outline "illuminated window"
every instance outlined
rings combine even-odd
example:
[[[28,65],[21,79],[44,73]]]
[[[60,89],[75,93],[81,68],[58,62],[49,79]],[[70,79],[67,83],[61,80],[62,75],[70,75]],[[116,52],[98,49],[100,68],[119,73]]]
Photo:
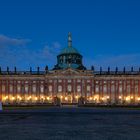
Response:
[[[4,91],[6,90],[5,85],[2,85],[2,92],[6,92]]]
[[[127,93],[130,93],[131,89],[130,90],[130,85],[127,85]]]
[[[40,87],[40,92],[43,93],[44,91],[44,86],[42,84]]]
[[[52,92],[52,86],[50,84],[49,88],[49,92]]]
[[[87,91],[90,92],[91,88],[88,84],[87,89]]]
[[[77,92],[81,92],[81,86],[79,84],[77,87]]]
[[[98,82],[100,81],[96,81],[96,84],[100,83]]]
[[[119,81],[120,85],[122,82],[123,81]]]
[[[71,92],[72,90],[71,84],[70,86],[69,84],[67,88],[68,92]]]
[[[138,85],[136,85],[135,88],[135,93],[138,93]]]
[[[71,80],[69,78],[68,83],[71,83]]]
[[[36,91],[36,85],[33,85],[32,90],[34,94]]]
[[[21,92],[21,86],[19,85],[17,85],[17,91],[18,93]]]
[[[11,84],[9,90],[11,94],[13,91],[13,84],[12,86]]]
[[[119,93],[122,93],[122,86],[119,86]]]
[[[96,93],[99,93],[99,87],[100,86],[96,85],[95,90]]]
[[[25,93],[28,93],[28,89],[29,89],[28,85],[25,85]],[[35,92],[34,90],[33,92]]]
[[[112,85],[114,82],[115,81],[111,81]]]
[[[62,92],[62,86],[60,84],[58,87],[58,92]]]
[[[82,81],[79,79],[76,81],[79,83]]]
[[[111,88],[111,93],[114,93],[115,91],[115,85],[112,85]]]
[[[106,93],[107,93],[107,86],[105,84],[103,87],[103,92]]]
[[[61,81],[63,80],[58,80],[59,83],[63,82]]]

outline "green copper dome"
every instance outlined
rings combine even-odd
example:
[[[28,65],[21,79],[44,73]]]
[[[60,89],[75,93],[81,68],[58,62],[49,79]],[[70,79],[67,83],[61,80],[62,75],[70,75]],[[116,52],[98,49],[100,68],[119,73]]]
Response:
[[[78,50],[73,47],[67,47],[65,48],[61,51],[59,55],[66,54],[79,54]]]
[[[83,66],[82,61],[82,55],[76,50],[78,49],[75,49],[72,45],[72,37],[70,32],[68,35],[68,47],[64,48],[57,57],[57,63],[54,68],[54,70],[63,69],[71,68],[74,69],[78,69],[82,70],[87,69]]]

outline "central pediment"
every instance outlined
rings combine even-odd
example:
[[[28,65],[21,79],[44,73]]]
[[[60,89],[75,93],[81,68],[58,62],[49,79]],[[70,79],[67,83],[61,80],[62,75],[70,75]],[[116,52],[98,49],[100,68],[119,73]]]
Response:
[[[61,75],[78,75],[82,72],[79,70],[69,68],[64,70],[63,70],[57,72]]]

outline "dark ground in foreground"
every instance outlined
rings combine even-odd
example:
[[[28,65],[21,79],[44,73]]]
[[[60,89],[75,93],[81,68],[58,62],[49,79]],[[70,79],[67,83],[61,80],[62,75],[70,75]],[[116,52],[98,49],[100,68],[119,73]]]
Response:
[[[21,111],[23,110],[13,111],[5,111],[0,114],[0,140],[56,140],[70,140],[92,140],[90,139],[97,140],[140,140],[140,110],[124,109],[117,109],[83,108],[47,108],[49,109],[38,110],[30,111],[32,110],[25,111],[27,110]]]

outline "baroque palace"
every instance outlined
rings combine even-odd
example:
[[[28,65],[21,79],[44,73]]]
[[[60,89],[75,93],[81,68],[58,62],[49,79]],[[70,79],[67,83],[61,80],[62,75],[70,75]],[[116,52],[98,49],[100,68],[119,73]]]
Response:
[[[57,63],[52,70],[49,70],[47,66],[44,71],[40,71],[39,66],[36,71],[32,71],[31,67],[29,71],[17,71],[16,66],[14,71],[10,71],[8,67],[6,71],[2,71],[0,67],[0,99],[2,103],[7,105],[18,104],[20,105],[25,104],[46,104],[50,103],[75,104],[79,103],[84,104],[92,103],[93,104],[105,105],[109,104],[128,105],[136,105],[140,103],[140,71],[133,71],[133,66],[129,72],[125,68],[120,72],[117,67],[114,71],[111,71],[109,67],[107,71],[103,71],[101,67],[99,71],[95,71],[92,65],[90,71],[86,69],[82,62],[82,56],[72,45],[72,40],[70,32],[68,35],[68,46],[61,51],[57,58]]]

